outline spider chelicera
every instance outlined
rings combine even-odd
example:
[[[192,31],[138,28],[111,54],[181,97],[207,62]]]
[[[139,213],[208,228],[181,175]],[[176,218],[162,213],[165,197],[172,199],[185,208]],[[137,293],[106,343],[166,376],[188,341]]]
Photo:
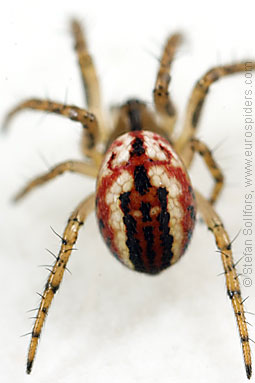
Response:
[[[181,40],[181,34],[174,34],[168,38],[163,50],[153,92],[154,110],[150,110],[145,103],[134,99],[128,101],[119,108],[114,110],[114,127],[111,129],[102,112],[97,74],[79,22],[73,20],[71,24],[88,106],[87,110],[71,105],[67,105],[48,100],[30,99],[19,104],[8,113],[4,126],[6,127],[17,112],[27,109],[49,112],[58,114],[80,123],[83,129],[82,148],[85,157],[84,161],[69,161],[58,164],[47,173],[32,180],[16,195],[15,200],[19,200],[37,186],[41,185],[63,173],[69,171],[97,178],[97,187],[96,192],[85,198],[76,208],[70,217],[63,234],[61,247],[44,289],[32,332],[27,362],[27,373],[31,372],[40,335],[53,298],[59,288],[69,258],[81,227],[89,213],[95,208],[101,233],[109,248],[116,258],[131,269],[150,274],[156,274],[175,263],[185,251],[192,234],[197,209],[214,237],[223,263],[228,295],[232,304],[237,323],[241,341],[247,377],[250,378],[252,372],[249,339],[239,282],[232,255],[230,240],[222,222],[213,206],[223,188],[223,175],[206,144],[195,138],[204,103],[211,85],[220,78],[236,73],[255,68],[255,62],[250,61],[215,67],[204,74],[194,86],[188,103],[183,130],[177,139],[173,139],[172,134],[176,120],[176,110],[168,91],[170,80],[169,74],[176,50]],[[214,187],[208,199],[192,188],[187,171],[191,165],[195,152],[201,156],[214,180]]]

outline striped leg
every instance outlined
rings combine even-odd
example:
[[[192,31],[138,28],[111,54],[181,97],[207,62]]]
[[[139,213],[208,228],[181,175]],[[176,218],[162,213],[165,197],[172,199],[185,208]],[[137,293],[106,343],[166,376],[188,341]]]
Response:
[[[158,72],[155,87],[153,91],[154,101],[155,107],[161,118],[161,126],[166,132],[170,138],[173,130],[176,119],[176,110],[173,104],[169,95],[168,89],[171,78],[169,74],[176,50],[181,40],[181,34],[174,34],[168,38],[163,51],[160,62],[160,66]]]
[[[192,150],[186,146],[187,143],[196,133],[204,103],[209,90],[211,85],[216,81],[224,77],[232,74],[246,71],[250,71],[255,69],[255,62],[250,61],[246,60],[248,61],[230,65],[220,66],[213,68],[206,73],[196,84],[193,89],[189,100],[186,112],[186,117],[183,130],[180,136],[177,141],[176,146],[178,153],[184,152]],[[193,153],[185,154],[189,159],[187,164],[188,168],[191,162],[193,158]]]
[[[87,44],[82,28],[81,24],[76,20],[72,20],[71,27],[73,35],[75,42],[75,49],[77,53],[83,84],[84,86],[85,96],[88,108],[89,111],[96,115],[99,122],[100,136],[102,141],[105,142],[109,134],[103,121],[99,82],[95,66],[92,58],[88,50]],[[86,145],[86,135],[83,139],[83,146]]]
[[[245,318],[244,310],[237,273],[236,272],[231,249],[231,242],[220,218],[217,214],[212,206],[197,190],[195,193],[198,205],[198,209],[201,213],[202,217],[208,228],[214,234],[217,246],[220,251],[225,274],[227,290],[228,295],[231,300],[235,315],[239,331],[239,333],[242,345],[243,354],[247,377],[250,380],[252,373],[251,358],[251,354],[249,342],[249,336]]]
[[[60,251],[46,283],[44,291],[42,295],[41,302],[37,314],[34,326],[32,331],[32,335],[27,360],[27,373],[30,374],[34,360],[41,332],[50,306],[54,296],[58,289],[62,280],[65,269],[75,243],[77,239],[79,229],[83,225],[86,218],[90,212],[94,209],[95,201],[95,195],[92,194],[81,202],[70,217],[66,226],[62,239],[62,243]]]
[[[85,175],[91,176],[97,178],[98,168],[93,165],[87,164],[83,162],[77,161],[66,161],[52,168],[50,171],[35,178],[31,181],[18,193],[13,198],[14,202],[16,202],[22,198],[28,193],[36,187],[45,183],[68,171]]]
[[[74,121],[80,122],[85,130],[86,140],[86,155],[94,159],[97,164],[101,164],[101,157],[95,149],[96,143],[100,140],[100,136],[98,122],[95,116],[84,109],[71,105],[66,105],[59,103],[47,100],[35,99],[31,99],[23,101],[19,104],[8,113],[5,120],[3,127],[5,129],[7,128],[10,121],[17,113],[23,110],[29,109],[53,113],[66,117]]]
[[[222,189],[224,182],[224,177],[222,172],[220,168],[214,159],[210,150],[206,144],[197,139],[193,138],[186,144],[189,148],[191,153],[197,153],[201,156],[205,163],[215,182],[211,195],[209,202],[213,204],[217,200],[220,193]],[[189,152],[187,150],[182,157],[186,168],[190,160],[187,156]]]
[[[75,47],[78,57],[85,93],[88,109],[94,113],[99,110],[100,110],[101,106],[99,84],[98,77],[96,71],[91,55],[89,54],[86,41],[82,31],[82,28],[80,24],[77,20],[72,20],[71,24],[72,32],[74,37],[75,43]]]

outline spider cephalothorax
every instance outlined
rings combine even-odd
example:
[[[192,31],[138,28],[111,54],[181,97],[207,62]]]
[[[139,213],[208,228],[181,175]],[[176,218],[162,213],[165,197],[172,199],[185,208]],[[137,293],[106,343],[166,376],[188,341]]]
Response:
[[[72,29],[86,95],[88,110],[71,105],[67,105],[48,100],[30,99],[19,104],[7,115],[6,124],[18,112],[27,108],[55,113],[81,123],[83,128],[82,149],[85,156],[85,161],[66,161],[56,166],[47,173],[32,180],[14,199],[19,200],[31,190],[66,171],[70,171],[97,178],[97,191],[80,202],[70,217],[63,234],[61,247],[46,284],[34,324],[27,362],[27,374],[31,371],[43,325],[53,298],[58,290],[79,231],[89,213],[94,209],[96,202],[96,210],[99,226],[104,239],[114,255],[129,268],[151,274],[156,274],[176,262],[184,252],[190,240],[195,222],[196,208],[213,234],[223,263],[228,295],[231,300],[237,323],[242,346],[247,377],[250,378],[252,371],[249,338],[238,278],[233,260],[230,240],[221,220],[213,208],[223,185],[223,175],[212,154],[206,145],[195,137],[203,106],[210,87],[216,80],[231,74],[254,69],[255,63],[251,61],[216,67],[207,72],[195,85],[188,103],[185,122],[183,130],[177,139],[172,138],[172,133],[176,119],[176,111],[168,92],[170,78],[169,74],[176,49],[181,39],[180,34],[174,34],[167,39],[160,62],[153,95],[155,108],[151,111],[145,103],[132,99],[114,111],[114,128],[110,130],[102,112],[100,98],[99,85],[93,61],[88,51],[81,27],[77,21],[72,21]],[[193,190],[187,173],[195,153],[199,154],[204,161],[214,180],[214,185],[211,195],[208,199],[202,196],[197,190]]]

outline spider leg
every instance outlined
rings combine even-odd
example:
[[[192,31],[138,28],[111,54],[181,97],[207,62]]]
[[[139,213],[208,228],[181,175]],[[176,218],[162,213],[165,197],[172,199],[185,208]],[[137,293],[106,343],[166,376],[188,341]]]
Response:
[[[92,194],[82,201],[74,211],[70,217],[66,226],[62,239],[62,244],[58,256],[47,281],[42,295],[40,305],[36,317],[35,323],[32,331],[32,335],[27,360],[27,373],[30,374],[35,356],[42,329],[50,306],[54,296],[58,289],[62,280],[65,269],[78,235],[78,231],[83,224],[89,213],[94,209],[95,199],[95,194]]]
[[[252,374],[251,358],[251,354],[249,342],[249,336],[246,323],[242,297],[241,298],[240,286],[233,259],[230,240],[221,220],[210,203],[197,191],[195,192],[198,208],[204,221],[208,227],[209,230],[214,234],[217,246],[220,251],[226,280],[227,291],[228,295],[231,300],[237,323],[242,346],[244,361],[246,369],[247,378],[250,379]]]
[[[77,53],[83,82],[88,109],[94,113],[101,109],[100,93],[98,77],[96,71],[92,58],[88,51],[87,43],[83,34],[81,24],[76,20],[72,20],[71,23],[72,32],[74,37],[75,43],[75,49]]]
[[[185,154],[188,159],[187,164],[187,168],[191,164],[193,157],[193,153],[191,152],[191,148],[186,146],[186,143],[196,134],[196,130],[198,126],[200,120],[201,114],[205,100],[211,85],[216,81],[226,76],[236,73],[253,70],[255,69],[255,63],[251,60],[247,60],[246,62],[242,62],[229,65],[215,67],[210,70],[203,75],[195,85],[191,93],[188,103],[186,111],[186,116],[183,129],[176,143],[176,147],[179,153],[188,151],[190,153]]]
[[[54,167],[48,172],[37,177],[32,180],[18,193],[13,198],[14,202],[16,202],[22,198],[28,193],[36,187],[43,184],[68,171],[85,175],[97,178],[98,171],[97,167],[91,164],[87,164],[83,162],[77,161],[66,161],[61,163]]]
[[[71,105],[66,105],[59,103],[47,100],[37,99],[29,99],[19,104],[8,113],[4,122],[3,128],[6,129],[12,118],[19,112],[23,110],[28,109],[36,110],[58,114],[62,116],[66,117],[74,121],[80,122],[84,128],[87,141],[86,144],[86,155],[92,158],[97,164],[101,163],[102,156],[95,150],[95,146],[100,140],[100,135],[98,123],[97,118],[91,113],[84,109]]]
[[[214,159],[212,153],[206,144],[195,138],[191,138],[187,145],[191,149],[191,153],[197,153],[201,156],[205,163],[215,182],[211,195],[209,202],[213,204],[217,200],[220,193],[223,187],[224,181],[224,177],[222,172],[220,168]],[[190,151],[185,151],[182,156],[182,159],[186,167],[189,163],[189,159],[187,156]]]
[[[161,119],[161,126],[167,133],[170,139],[171,134],[173,130],[176,119],[176,110],[169,95],[168,89],[171,78],[169,74],[176,50],[181,40],[181,35],[177,33],[168,38],[165,45],[160,61],[159,69],[157,75],[155,87],[153,91],[154,102],[157,113],[158,112]]]
[[[76,20],[71,20],[71,27],[73,35],[75,42],[75,49],[77,53],[83,84],[84,86],[85,96],[88,108],[89,111],[96,115],[99,122],[99,127],[102,141],[106,141],[109,134],[104,123],[102,115],[101,99],[100,94],[100,89],[98,77],[94,63],[92,58],[88,50],[87,42],[83,32],[83,29],[80,23]],[[86,137],[84,137],[85,141],[86,144]]]

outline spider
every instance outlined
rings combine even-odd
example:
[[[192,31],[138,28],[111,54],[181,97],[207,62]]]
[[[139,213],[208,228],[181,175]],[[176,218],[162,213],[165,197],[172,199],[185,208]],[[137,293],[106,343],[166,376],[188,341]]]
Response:
[[[63,104],[45,99],[29,99],[20,103],[8,113],[4,125],[5,129],[12,118],[20,111],[30,109],[58,114],[80,123],[83,129],[82,148],[85,157],[84,161],[68,161],[58,164],[47,173],[33,179],[14,197],[17,202],[36,187],[49,181],[65,172],[70,171],[97,178],[96,192],[88,196],[80,202],[69,218],[62,237],[61,247],[46,283],[31,335],[31,340],[27,360],[27,374],[31,372],[41,332],[53,298],[58,290],[68,261],[80,229],[89,214],[95,209],[100,230],[104,240],[114,256],[130,269],[149,274],[157,274],[178,261],[185,251],[192,235],[197,209],[208,228],[213,234],[223,263],[227,292],[232,304],[239,331],[247,377],[251,378],[252,371],[249,338],[238,278],[233,259],[229,237],[220,218],[213,207],[223,187],[223,174],[207,145],[195,137],[204,103],[211,85],[220,78],[246,70],[246,62],[240,62],[229,65],[214,67],[203,75],[195,85],[188,102],[184,127],[178,138],[174,139],[172,135],[176,120],[176,109],[168,91],[170,80],[170,69],[178,46],[182,38],[179,33],[171,35],[166,41],[160,61],[153,94],[154,110],[149,109],[144,102],[134,99],[130,99],[120,107],[114,110],[114,128],[110,129],[102,112],[97,73],[80,24],[77,20],[72,20],[71,25],[87,102],[87,110],[76,106]],[[214,181],[214,186],[209,198],[205,198],[199,191],[193,189],[187,172],[196,152],[204,161]],[[255,62],[250,62],[250,69],[255,69]]]

